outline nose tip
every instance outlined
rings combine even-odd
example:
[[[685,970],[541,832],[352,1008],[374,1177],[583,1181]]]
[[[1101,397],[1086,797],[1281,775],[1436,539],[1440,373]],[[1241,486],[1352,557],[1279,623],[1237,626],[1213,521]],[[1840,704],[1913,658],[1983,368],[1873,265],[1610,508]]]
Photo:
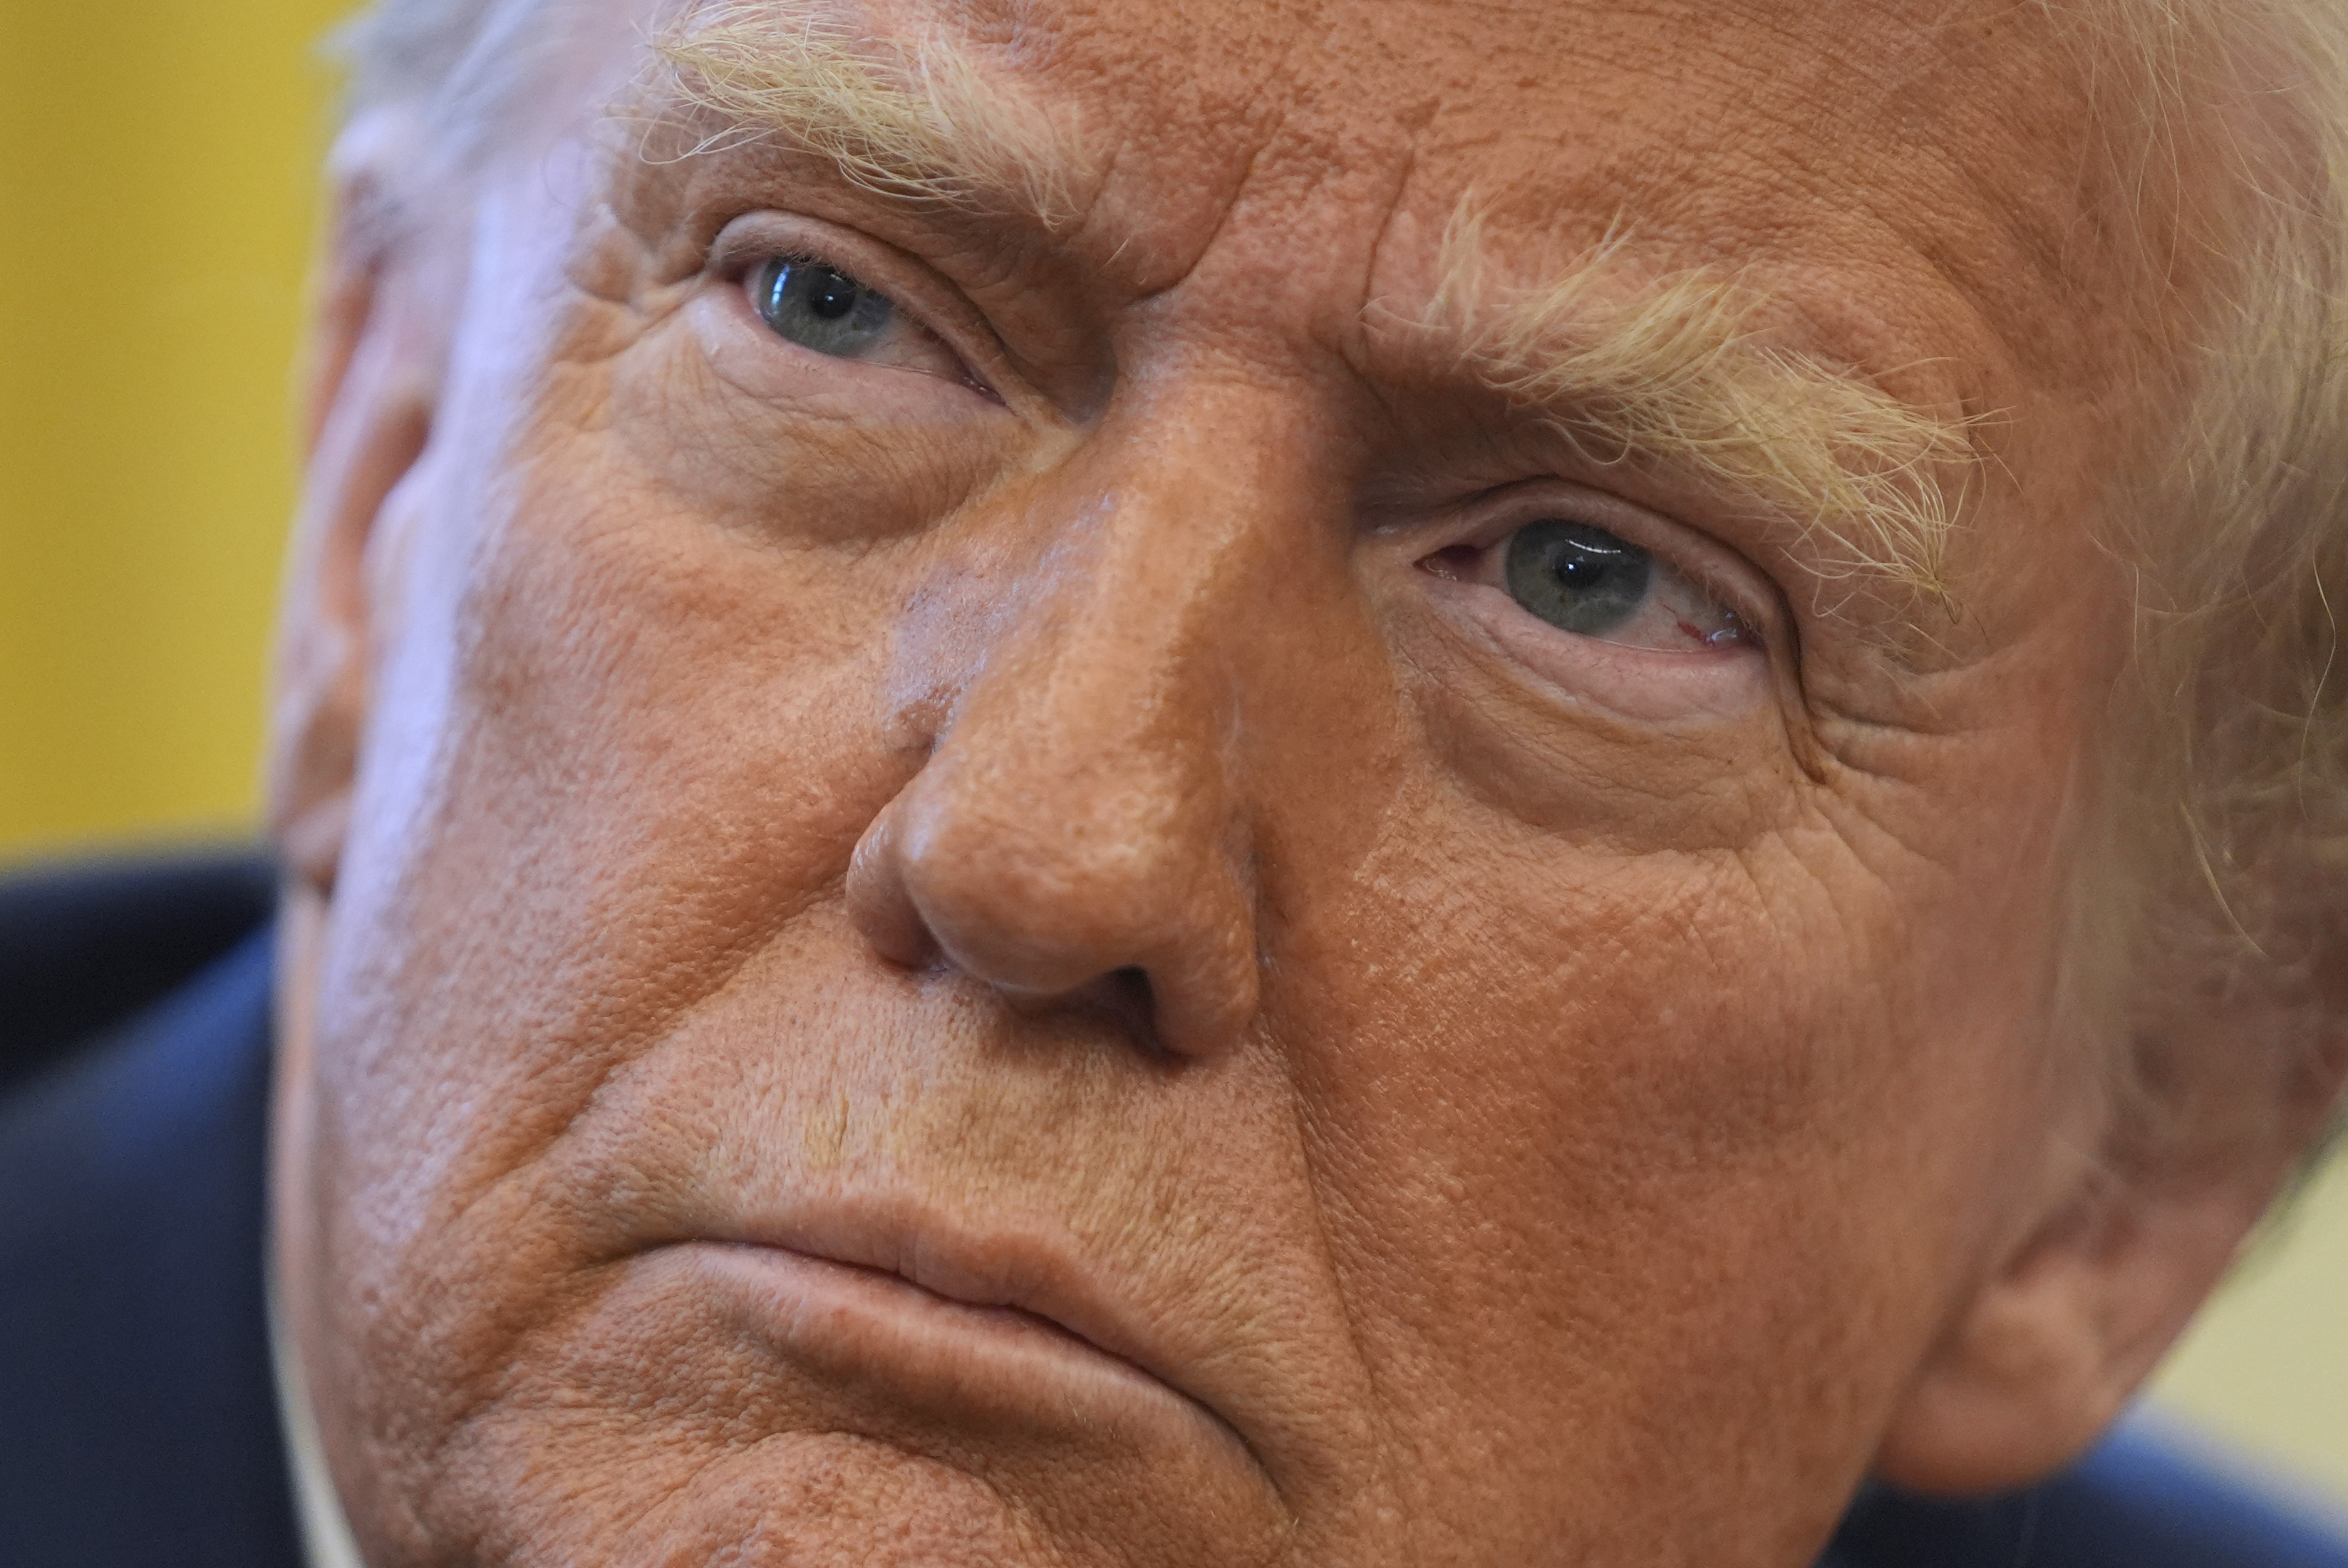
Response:
[[[1142,1050],[1187,1058],[1208,1056],[1237,1038],[1255,1014],[1259,993],[1250,896],[1212,835],[1200,844],[1179,823],[1159,823],[1155,830],[1103,823],[1097,813],[1037,811],[1014,820],[983,808],[949,759],[939,758],[875,819],[853,852],[845,889],[851,919],[876,954],[904,968],[948,967],[984,984],[1021,1014],[1075,1009],[1104,1018]]]

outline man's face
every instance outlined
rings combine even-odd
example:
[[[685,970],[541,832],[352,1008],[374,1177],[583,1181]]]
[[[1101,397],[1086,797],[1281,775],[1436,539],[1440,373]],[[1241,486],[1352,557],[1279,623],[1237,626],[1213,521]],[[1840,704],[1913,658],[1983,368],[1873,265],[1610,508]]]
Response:
[[[561,132],[486,179],[429,444],[379,512],[369,565],[372,700],[340,878],[289,994],[288,1289],[343,1490],[383,1563],[1801,1564],[1829,1531],[1921,1365],[2047,1188],[2082,1099],[2054,1032],[2092,695],[2112,679],[2114,591],[2087,539],[2116,303],[2077,89],[2030,8],[1361,0],[1288,5],[1042,4],[879,10],[844,26],[883,78],[932,38],[1059,169],[1018,189],[922,197],[778,138],[717,135],[683,108],[641,158],[599,111],[638,68],[642,18],[613,5],[572,40]],[[1912,408],[1993,456],[1915,480],[1969,493],[1933,597],[1890,584],[1754,459],[1780,436],[1866,465],[1799,421],[1772,436],[1775,375],[1789,407]],[[1711,345],[1687,408],[1671,401],[1669,333],[1623,324],[1681,282],[1653,319]],[[1741,334],[1703,302],[1753,301]]]

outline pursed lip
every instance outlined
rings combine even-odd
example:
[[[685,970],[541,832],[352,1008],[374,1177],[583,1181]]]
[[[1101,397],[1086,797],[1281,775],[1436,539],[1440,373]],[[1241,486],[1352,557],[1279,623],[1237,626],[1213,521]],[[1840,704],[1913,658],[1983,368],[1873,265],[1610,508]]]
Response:
[[[1055,1239],[1014,1228],[972,1230],[923,1204],[867,1200],[808,1202],[736,1224],[695,1227],[698,1234],[680,1244],[795,1357],[863,1381],[879,1377],[905,1398],[1006,1417],[1078,1425],[1203,1430],[1254,1468],[1254,1450],[1221,1413],[1184,1385],[1175,1361],[1151,1336],[1122,1293]]]

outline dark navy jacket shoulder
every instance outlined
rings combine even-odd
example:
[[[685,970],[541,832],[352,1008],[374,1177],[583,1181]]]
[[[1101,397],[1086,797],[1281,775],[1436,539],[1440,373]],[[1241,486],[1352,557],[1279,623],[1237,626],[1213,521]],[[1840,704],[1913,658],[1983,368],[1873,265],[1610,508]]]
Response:
[[[1952,1503],[1874,1491],[1856,1503],[1822,1568],[2348,1568],[2348,1544],[2240,1480],[2188,1458],[2180,1450],[2141,1426],[2124,1426],[2069,1472],[2026,1492],[1983,1501]]]
[[[232,856],[31,876],[0,886],[0,1081],[15,1081],[0,1101],[0,1563],[8,1568],[299,1568],[300,1559],[269,1360],[263,1247],[270,1033],[269,869],[256,856]]]
[[[235,856],[57,871],[0,882],[0,1568],[301,1568],[270,1362],[263,1276],[270,1025],[269,866],[257,857]],[[2348,1547],[2311,1522],[2137,1430],[2124,1429],[2069,1472],[2024,1493],[1977,1502],[1937,1502],[1875,1488],[1858,1500],[1820,1568],[2348,1568]]]

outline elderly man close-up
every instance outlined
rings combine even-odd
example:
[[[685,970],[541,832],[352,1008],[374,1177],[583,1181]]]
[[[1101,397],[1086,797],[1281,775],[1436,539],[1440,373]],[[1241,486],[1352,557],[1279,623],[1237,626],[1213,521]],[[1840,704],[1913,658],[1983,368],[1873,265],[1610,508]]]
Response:
[[[104,1046],[68,1053],[0,1107],[1,1559],[10,1563],[1677,1565],[1745,1568],[2348,1563],[2320,1526],[2112,1425],[2252,1231],[2322,1145],[2348,1062],[2348,712],[2333,602],[2348,589],[2348,14],[2333,0],[389,0],[355,26],[310,360],[311,442],[273,686],[269,924]],[[154,894],[132,924],[39,980],[133,1000]],[[15,929],[53,929],[87,883],[19,895]]]

